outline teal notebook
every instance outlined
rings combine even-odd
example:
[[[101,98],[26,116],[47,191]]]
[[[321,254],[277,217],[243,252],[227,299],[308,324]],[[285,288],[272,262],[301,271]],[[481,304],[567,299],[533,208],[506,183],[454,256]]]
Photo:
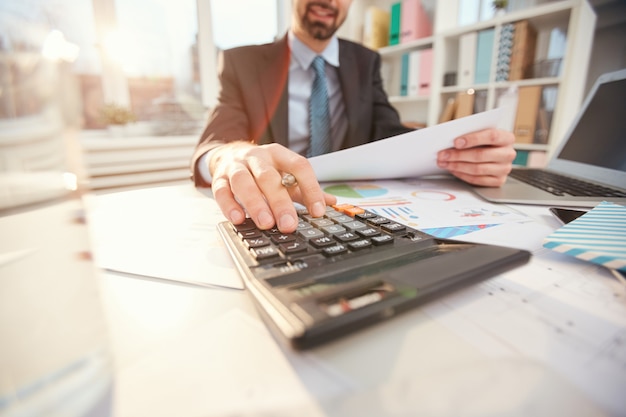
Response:
[[[409,68],[409,53],[404,53],[401,58],[401,75],[400,96],[407,96],[409,88],[409,71],[415,70]]]
[[[391,5],[390,22],[389,45],[396,45],[400,43],[400,34],[401,12],[401,2],[397,2]]]
[[[611,269],[626,271],[626,207],[624,206],[604,201],[591,210],[575,220],[565,225],[544,239],[544,247],[558,252],[604,266]]]
[[[493,51],[494,43],[495,30],[491,28],[478,31],[477,40],[476,62],[475,71],[475,78],[474,82],[477,84],[488,83],[490,78],[490,71]]]

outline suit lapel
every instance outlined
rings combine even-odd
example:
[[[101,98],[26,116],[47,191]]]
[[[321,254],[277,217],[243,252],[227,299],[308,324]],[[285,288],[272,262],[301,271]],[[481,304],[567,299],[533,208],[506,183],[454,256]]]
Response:
[[[348,129],[344,143],[344,147],[352,146],[352,139],[356,134],[358,119],[360,95],[360,86],[359,72],[354,54],[354,49],[350,48],[348,44],[340,40],[339,45],[339,55],[340,59],[339,74],[346,114],[348,121]]]
[[[265,105],[266,115],[266,124],[269,124],[270,137],[265,138],[264,144],[273,141],[288,147],[288,94],[287,87],[290,59],[287,37],[285,35],[282,39],[267,46],[264,51],[264,56],[265,64],[259,67],[259,81]]]

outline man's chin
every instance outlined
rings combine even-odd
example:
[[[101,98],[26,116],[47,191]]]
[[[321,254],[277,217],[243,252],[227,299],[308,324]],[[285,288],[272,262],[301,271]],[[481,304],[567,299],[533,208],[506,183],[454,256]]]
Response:
[[[310,35],[314,38],[318,40],[327,40],[331,38],[334,34],[336,32],[336,28],[332,27],[328,27],[322,24],[317,23],[313,23],[309,25],[308,30]]]

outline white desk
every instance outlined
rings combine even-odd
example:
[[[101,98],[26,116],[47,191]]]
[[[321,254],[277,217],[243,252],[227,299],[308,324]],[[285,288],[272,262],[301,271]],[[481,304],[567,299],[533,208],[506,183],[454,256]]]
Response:
[[[246,292],[133,277],[107,271],[98,277],[103,313],[108,329],[108,351],[113,359],[110,392],[104,397],[108,405],[99,407],[100,415],[119,417],[152,416],[579,416],[626,415],[626,290],[609,273],[588,264],[540,249],[541,235],[559,226],[545,207],[521,207],[536,220],[517,229],[528,234],[523,241],[537,248],[530,263],[479,285],[311,351],[300,353],[282,347],[265,328]],[[188,185],[140,191],[164,201],[183,197],[206,198]],[[522,238],[505,234],[501,240]]]

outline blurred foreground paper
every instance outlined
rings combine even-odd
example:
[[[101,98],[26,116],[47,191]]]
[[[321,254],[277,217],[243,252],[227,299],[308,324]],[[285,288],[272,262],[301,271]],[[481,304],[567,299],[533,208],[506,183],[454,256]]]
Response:
[[[243,284],[215,227],[218,222],[225,220],[213,198],[208,198],[190,185],[181,185],[141,189],[90,196],[86,196],[89,220],[97,266],[106,270],[133,275],[188,283],[204,286],[219,286],[228,288],[243,289]]]
[[[309,159],[315,171],[318,181],[370,180],[381,179],[409,178],[440,174],[447,172],[437,166],[436,158],[439,151],[453,146],[454,139],[465,134],[489,128],[500,127],[500,123],[511,109],[507,107],[502,107],[447,122],[363,145],[318,156]]]

